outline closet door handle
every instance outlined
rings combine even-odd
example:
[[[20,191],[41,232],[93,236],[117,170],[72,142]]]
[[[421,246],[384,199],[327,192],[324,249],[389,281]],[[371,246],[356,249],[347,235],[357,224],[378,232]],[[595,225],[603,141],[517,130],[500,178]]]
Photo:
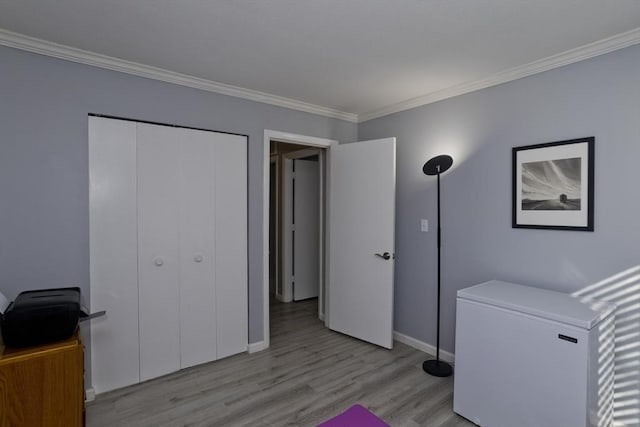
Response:
[[[162,257],[158,257],[154,258],[153,262],[155,266],[160,267],[164,264],[164,261]]]
[[[194,259],[193,257],[194,262],[198,263],[202,262],[204,258],[202,254],[195,254]]]

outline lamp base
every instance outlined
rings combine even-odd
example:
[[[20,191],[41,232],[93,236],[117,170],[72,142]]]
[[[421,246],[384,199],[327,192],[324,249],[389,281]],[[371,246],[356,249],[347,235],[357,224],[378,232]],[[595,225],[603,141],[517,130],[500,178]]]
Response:
[[[451,365],[447,363],[440,360],[428,360],[423,363],[423,370],[433,376],[440,377],[447,377],[452,375],[452,369]]]

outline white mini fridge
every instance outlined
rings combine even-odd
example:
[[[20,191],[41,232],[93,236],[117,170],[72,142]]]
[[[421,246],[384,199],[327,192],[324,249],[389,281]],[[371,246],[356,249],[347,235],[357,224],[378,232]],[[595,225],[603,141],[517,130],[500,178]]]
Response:
[[[491,281],[458,291],[457,298],[454,388],[454,412],[483,427],[575,427],[611,425],[613,405],[614,331],[614,305],[606,302],[583,301],[562,293],[498,281]]]

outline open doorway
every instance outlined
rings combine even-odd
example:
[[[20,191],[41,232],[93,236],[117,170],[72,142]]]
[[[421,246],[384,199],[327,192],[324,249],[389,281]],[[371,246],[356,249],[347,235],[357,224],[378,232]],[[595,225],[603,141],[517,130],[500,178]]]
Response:
[[[325,171],[325,149],[273,139],[269,144],[270,161],[269,170],[269,303],[270,319],[278,318],[279,322],[286,321],[286,314],[296,312],[304,305],[305,312],[313,311],[317,318],[324,319],[324,305],[323,285],[324,277],[324,226],[323,222],[325,205],[324,187]],[[300,303],[297,308],[282,305]]]
[[[283,258],[285,248],[282,242],[284,207],[276,201],[283,198],[284,187],[276,183],[279,177],[284,182],[285,162],[285,154],[289,160],[305,160],[304,157],[317,156],[317,164],[321,175],[319,179],[320,193],[324,196],[327,185],[325,171],[329,156],[328,147],[337,146],[338,141],[276,131],[264,130],[264,157],[263,218],[263,325],[263,340],[249,346],[249,351],[253,352],[268,348],[270,344],[270,306],[272,301],[280,303],[279,299],[284,299],[289,288],[284,285],[284,269]],[[318,297],[314,301],[315,319],[324,319],[326,324],[328,317],[324,315],[327,288],[325,286],[325,217],[325,201],[321,198],[318,214],[321,229],[318,234],[319,247],[317,248],[318,268],[317,278],[318,284]],[[272,141],[279,148],[272,154]],[[277,196],[273,201],[270,197],[271,193]],[[303,153],[309,149],[315,149],[314,152]],[[293,300],[293,286],[291,289],[291,300]],[[272,186],[272,175],[276,181]],[[279,236],[281,243],[277,242]]]
[[[320,236],[320,266],[320,285],[317,308],[312,318],[317,325],[390,349],[393,344],[393,291],[395,240],[395,137],[341,144],[337,141],[276,131],[264,130],[263,199],[263,341],[250,344],[248,352],[256,352],[270,347],[269,274],[269,229],[270,151],[272,141],[290,143],[322,149],[319,158],[321,171],[327,169],[326,180],[320,180],[326,194],[326,210],[320,209],[320,224],[324,229]],[[321,313],[325,314],[323,323],[318,321]],[[386,251],[392,256],[382,256]]]

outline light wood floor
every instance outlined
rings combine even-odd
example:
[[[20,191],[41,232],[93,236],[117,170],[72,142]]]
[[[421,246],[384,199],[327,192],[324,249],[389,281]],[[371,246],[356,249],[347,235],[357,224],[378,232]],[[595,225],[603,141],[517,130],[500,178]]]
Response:
[[[328,330],[317,318],[317,300],[287,304],[271,303],[271,346],[267,350],[252,354],[242,354],[182,371],[137,385],[98,396],[95,401],[87,405],[87,423],[89,427],[110,426],[314,426],[356,403],[363,405],[392,426],[474,426],[452,412],[452,378],[434,378],[422,371],[421,365],[426,355],[401,343],[395,343],[392,352]]]

